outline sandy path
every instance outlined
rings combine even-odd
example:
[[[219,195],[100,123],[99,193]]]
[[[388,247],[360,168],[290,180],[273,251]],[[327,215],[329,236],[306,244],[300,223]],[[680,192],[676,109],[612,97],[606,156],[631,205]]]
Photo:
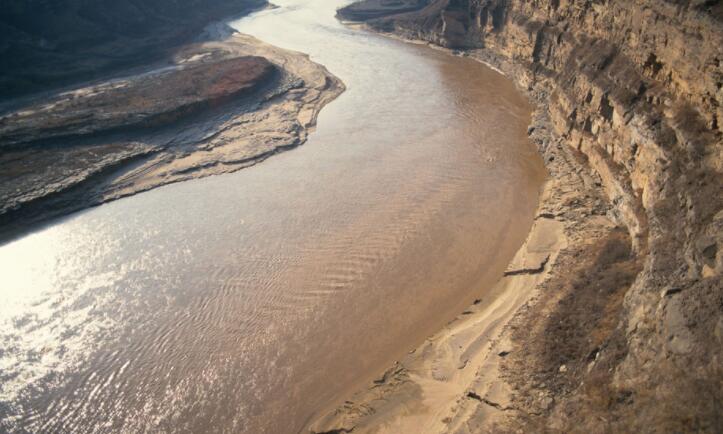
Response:
[[[509,352],[509,340],[505,327],[518,310],[529,300],[538,284],[545,279],[558,254],[567,245],[562,223],[553,219],[541,217],[536,220],[526,241],[517,253],[504,276],[483,298],[478,300],[442,330],[429,338],[420,346],[386,372],[366,389],[358,392],[349,400],[314,423],[309,430],[317,433],[340,431],[392,433],[434,433],[447,431],[452,415],[459,415],[467,401],[487,404],[493,413],[505,407],[509,393],[504,383],[499,381],[499,360]],[[547,182],[543,200],[551,195],[552,183]]]

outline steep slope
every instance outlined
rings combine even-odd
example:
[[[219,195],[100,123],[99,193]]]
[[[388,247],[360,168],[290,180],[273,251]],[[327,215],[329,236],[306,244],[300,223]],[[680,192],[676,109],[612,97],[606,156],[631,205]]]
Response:
[[[373,18],[366,23],[375,30],[440,45],[496,66],[510,75],[539,106],[530,132],[545,157],[555,181],[541,206],[541,217],[563,221],[568,244],[554,262],[547,264],[548,276],[530,291],[529,300],[496,339],[495,346],[509,337],[509,347],[500,352],[498,384],[484,383],[485,393],[475,392],[489,365],[481,365],[469,392],[434,414],[445,421],[440,432],[479,432],[521,429],[525,432],[656,432],[687,431],[720,432],[723,428],[720,404],[723,400],[723,260],[719,251],[723,243],[723,149],[720,126],[723,116],[723,5],[720,1],[624,0],[437,0],[418,11]],[[377,384],[375,399],[346,404],[334,414],[345,415],[341,424],[332,421],[324,427],[365,428],[371,417],[386,416],[378,423],[388,428],[413,413],[411,404],[383,410]],[[354,19],[355,15],[339,11],[342,18]],[[567,176],[585,181],[564,183]]]

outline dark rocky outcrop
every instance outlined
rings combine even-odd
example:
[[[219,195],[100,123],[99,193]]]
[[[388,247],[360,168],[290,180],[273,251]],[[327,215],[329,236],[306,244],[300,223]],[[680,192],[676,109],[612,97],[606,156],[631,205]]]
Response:
[[[243,14],[266,5],[265,0],[92,0],[5,0],[0,8],[0,101],[13,97],[98,77],[109,72],[161,59],[176,47],[196,38],[203,28],[210,22],[236,14]]]
[[[444,46],[492,64],[510,75],[537,104],[542,124],[531,126],[531,131],[549,128],[550,136],[538,142],[549,163],[557,156],[552,144],[563,143],[582,157],[575,171],[595,174],[597,189],[608,201],[607,218],[626,231],[599,235],[599,255],[586,262],[572,258],[565,270],[552,267],[553,276],[568,274],[576,280],[557,284],[553,278],[538,301],[545,309],[530,308],[516,326],[522,331],[515,336],[521,357],[507,357],[502,369],[515,389],[513,406],[520,410],[506,428],[526,432],[719,432],[723,427],[719,403],[723,401],[723,255],[719,254],[723,241],[723,147],[720,126],[723,121],[723,2],[680,0],[534,0],[438,0],[417,11],[369,19],[370,28]],[[540,394],[529,395],[531,384]]]
[[[50,218],[175,182],[236,171],[303,143],[320,109],[344,90],[343,84],[320,65],[313,63],[305,55],[276,48],[246,35],[228,33],[223,40],[191,44],[178,49],[171,62],[160,67],[153,65],[130,74],[54,93],[44,98],[36,98],[0,115],[0,243],[21,235]]]
[[[24,107],[22,111],[0,117],[0,149],[18,148],[22,145],[43,140],[80,136],[122,128],[161,126],[249,93],[273,79],[278,69],[270,62],[262,57],[247,56],[204,61],[170,66],[161,70],[148,72],[135,79],[117,80],[105,83],[90,89],[84,88],[58,94],[33,106]]]
[[[240,16],[268,5],[265,0],[130,0],[117,2],[106,0],[6,0],[0,8],[0,243],[21,235],[50,218],[179,181],[235,171],[302,144],[320,109],[344,90],[343,83],[303,55],[271,47],[251,37],[239,34],[219,20]]]
[[[367,1],[354,3],[338,10],[337,16],[343,19],[354,21],[362,21],[369,20],[395,14],[417,11],[423,8],[429,4],[431,0],[371,0]]]

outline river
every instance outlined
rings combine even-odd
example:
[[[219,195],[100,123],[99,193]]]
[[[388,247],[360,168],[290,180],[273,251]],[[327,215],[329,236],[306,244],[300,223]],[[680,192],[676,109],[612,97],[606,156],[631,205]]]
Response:
[[[530,108],[507,78],[472,60],[344,26],[334,18],[335,9],[347,2],[324,0],[282,0],[278,6],[232,23],[234,28],[277,46],[307,53],[346,83],[347,91],[323,110],[307,144],[236,173],[174,184],[68,216],[0,248],[0,431],[81,433],[150,432],[294,433],[302,429],[318,412],[370,380],[441,327],[494,283],[528,233],[545,173],[542,162],[526,136]]]

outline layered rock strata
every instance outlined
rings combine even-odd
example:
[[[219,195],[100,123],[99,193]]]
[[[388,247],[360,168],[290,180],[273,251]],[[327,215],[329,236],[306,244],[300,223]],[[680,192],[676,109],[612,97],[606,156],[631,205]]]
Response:
[[[49,218],[175,182],[234,171],[256,163],[276,153],[303,144],[322,107],[345,90],[341,81],[303,54],[273,47],[252,37],[235,33],[226,35],[224,39],[187,46],[177,52],[171,64],[159,68],[155,66],[140,73],[65,91],[4,113],[0,121],[0,240],[20,234],[33,225]]]
[[[720,405],[723,400],[723,258],[719,251],[723,242],[723,146],[720,129],[723,97],[723,6],[720,2],[647,0],[637,2],[576,0],[438,0],[417,11],[367,20],[369,28],[411,39],[426,41],[484,61],[509,75],[539,106],[529,132],[545,157],[552,178],[541,203],[540,217],[562,223],[565,243],[545,264],[533,264],[544,274],[536,282],[515,286],[521,298],[511,320],[506,310],[498,311],[496,328],[475,328],[474,314],[462,316],[434,338],[426,354],[400,362],[387,381],[374,384],[312,425],[312,431],[390,432],[424,426],[427,432],[720,432],[723,428]],[[439,357],[441,347],[454,356]],[[513,273],[502,280],[521,278]]]

